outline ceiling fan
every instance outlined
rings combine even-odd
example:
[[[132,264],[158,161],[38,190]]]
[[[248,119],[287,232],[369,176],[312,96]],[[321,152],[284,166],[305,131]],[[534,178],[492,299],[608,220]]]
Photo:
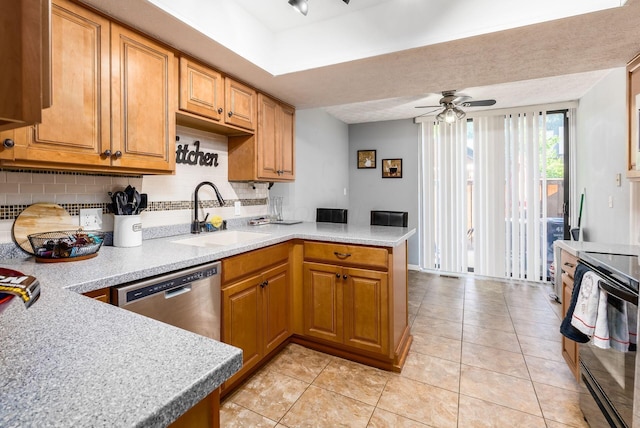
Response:
[[[442,91],[443,96],[439,101],[440,106],[416,106],[416,108],[437,108],[444,107],[443,111],[436,115],[436,119],[441,122],[451,123],[464,118],[467,114],[459,107],[482,107],[495,105],[497,101],[493,99],[481,100],[474,100],[469,96],[462,94],[456,94],[455,90]]]

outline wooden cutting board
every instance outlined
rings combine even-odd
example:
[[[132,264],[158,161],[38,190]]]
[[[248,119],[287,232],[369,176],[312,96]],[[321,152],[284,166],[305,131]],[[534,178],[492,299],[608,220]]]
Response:
[[[44,203],[38,203],[29,206],[18,215],[13,225],[13,236],[14,240],[22,249],[30,254],[34,254],[34,251],[28,239],[28,235],[38,233],[69,230],[76,230],[80,228],[68,212],[62,207],[56,204]]]

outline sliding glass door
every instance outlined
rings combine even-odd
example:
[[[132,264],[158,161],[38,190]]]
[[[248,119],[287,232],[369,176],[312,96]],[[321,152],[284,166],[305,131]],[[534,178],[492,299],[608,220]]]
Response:
[[[568,193],[567,176],[567,111],[530,111],[498,116],[480,116],[450,125],[441,123],[423,123],[423,161],[422,165],[423,207],[422,237],[424,268],[451,272],[474,272],[489,276],[535,280],[546,280],[549,276],[549,267],[553,259],[552,244],[555,239],[563,239],[566,230],[564,210]]]

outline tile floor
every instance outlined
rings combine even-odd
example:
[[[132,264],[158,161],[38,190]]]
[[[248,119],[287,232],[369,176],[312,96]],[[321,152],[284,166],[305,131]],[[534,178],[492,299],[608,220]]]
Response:
[[[561,356],[559,326],[560,305],[550,300],[551,286],[467,278],[448,278],[412,271],[409,275],[410,320],[414,342],[401,374],[390,373],[291,344],[222,403],[221,426],[226,427],[479,427],[586,427],[578,406],[579,388]]]

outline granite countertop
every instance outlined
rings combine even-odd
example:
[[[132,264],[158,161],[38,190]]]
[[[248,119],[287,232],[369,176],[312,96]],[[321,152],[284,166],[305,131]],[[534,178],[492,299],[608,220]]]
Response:
[[[255,239],[233,245],[198,247],[173,242],[195,236],[184,235],[145,240],[141,246],[129,248],[103,247],[96,258],[69,263],[37,264],[33,258],[0,260],[0,266],[35,276],[41,283],[41,298],[28,310],[16,298],[0,316],[0,427],[43,426],[90,426],[97,427],[166,426],[216,388],[241,367],[242,355],[239,349],[94,300],[79,294],[189,267],[293,239],[303,239],[387,247],[395,247],[415,233],[415,229],[378,226],[354,226],[326,223],[302,223],[295,225],[276,225],[246,226],[238,230],[265,234]]]
[[[564,250],[576,257],[582,252],[592,252],[614,254],[631,254],[640,255],[640,247],[635,245],[615,244],[592,242],[565,240],[554,240],[554,246]]]

